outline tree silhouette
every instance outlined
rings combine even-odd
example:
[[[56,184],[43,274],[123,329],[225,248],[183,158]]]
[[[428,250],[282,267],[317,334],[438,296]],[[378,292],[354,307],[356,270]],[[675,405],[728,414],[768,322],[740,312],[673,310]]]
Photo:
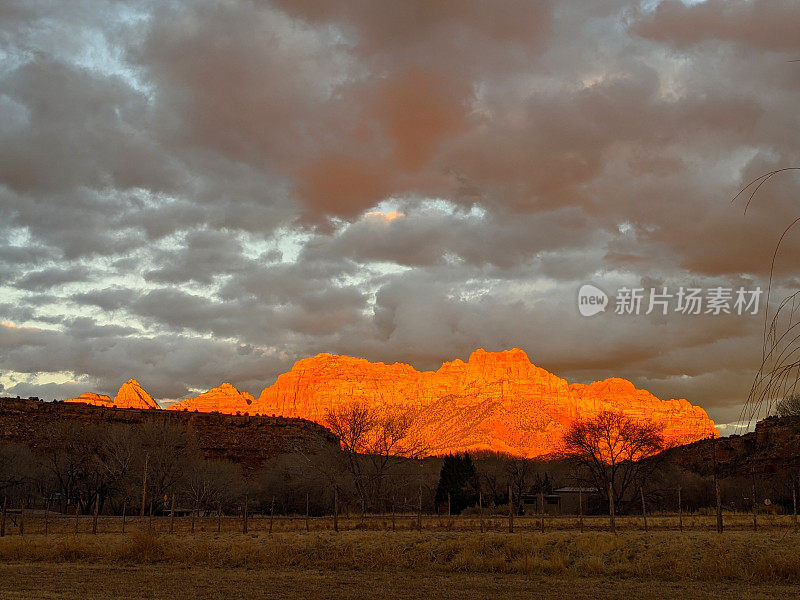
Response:
[[[449,497],[451,514],[460,514],[465,508],[474,506],[478,503],[479,485],[477,472],[474,464],[469,454],[465,453],[446,456],[441,469],[439,481],[436,492],[436,505],[447,502]]]

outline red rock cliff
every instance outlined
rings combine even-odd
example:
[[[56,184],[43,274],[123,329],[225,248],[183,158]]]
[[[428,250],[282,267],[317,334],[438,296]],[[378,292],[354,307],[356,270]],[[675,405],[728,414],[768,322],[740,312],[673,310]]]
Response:
[[[203,412],[218,412],[230,414],[253,412],[251,408],[254,398],[250,393],[241,392],[231,384],[226,382],[194,398],[188,398],[169,406],[166,410],[187,410]]]
[[[82,394],[79,398],[66,399],[65,402],[70,402],[83,403],[98,406],[113,406],[118,408],[155,409],[161,408],[147,391],[146,392],[136,380],[131,379],[125,383],[120,387],[116,396],[112,402],[109,396],[89,392]]]
[[[280,375],[273,386],[265,389],[250,409],[251,413],[300,417],[323,423],[326,410],[356,402],[382,407],[409,409],[413,413],[416,432],[424,438],[430,454],[469,450],[493,450],[526,457],[543,455],[555,450],[566,427],[578,417],[589,418],[601,410],[616,410],[632,416],[653,419],[664,425],[664,434],[668,444],[682,444],[719,434],[703,409],[683,400],[663,401],[623,379],[613,378],[587,385],[572,384],[531,363],[523,350],[515,349],[502,352],[475,351],[466,363],[460,360],[445,363],[435,372],[419,372],[409,365],[397,363],[388,365],[350,357],[325,354],[297,361],[290,372]]]
[[[429,455],[468,450],[491,450],[526,457],[534,457],[552,452],[558,448],[564,430],[577,418],[590,418],[602,410],[615,410],[637,418],[648,418],[663,424],[667,444],[677,445],[719,435],[705,411],[683,399],[664,401],[620,378],[612,378],[586,385],[573,384],[531,363],[523,350],[515,349],[502,352],[475,351],[466,362],[459,360],[444,363],[437,371],[420,372],[405,364],[372,363],[364,359],[322,353],[296,362],[290,371],[279,376],[275,384],[263,390],[258,400],[226,383],[194,398],[189,398],[170,406],[170,410],[271,415],[303,418],[324,424],[326,411],[354,403],[364,403],[374,407],[409,411],[413,419],[413,435],[423,440]],[[122,386],[113,404],[122,407],[144,408],[157,406],[150,396],[133,380]],[[70,401],[110,406],[108,396],[85,394]]]

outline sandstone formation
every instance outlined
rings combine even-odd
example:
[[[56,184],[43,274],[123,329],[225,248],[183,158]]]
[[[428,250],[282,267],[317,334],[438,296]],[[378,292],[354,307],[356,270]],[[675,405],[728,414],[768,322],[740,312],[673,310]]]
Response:
[[[150,394],[146,392],[136,380],[131,379],[121,386],[116,396],[112,402],[109,396],[92,393],[84,393],[79,398],[66,399],[65,402],[72,402],[88,404],[98,406],[103,406],[120,408],[153,409],[159,409],[160,407]]]
[[[683,399],[663,401],[625,379],[611,378],[589,384],[573,384],[531,363],[524,351],[517,349],[500,352],[487,352],[481,349],[472,353],[467,362],[459,359],[445,363],[436,371],[421,372],[406,364],[372,363],[364,359],[328,354],[322,354],[297,361],[289,372],[284,373],[256,399],[227,382],[194,398],[188,398],[170,406],[170,410],[226,413],[231,414],[297,417],[325,424],[327,411],[344,408],[355,403],[368,405],[379,411],[403,412],[412,422],[409,438],[423,445],[428,456],[470,450],[484,450],[502,452],[522,457],[534,457],[556,452],[565,429],[578,418],[589,418],[604,410],[618,411],[635,418],[651,419],[662,425],[665,439],[670,446],[720,436],[705,411]],[[158,407],[151,397],[133,380],[122,386],[112,405],[123,407]],[[102,396],[85,394],[69,402],[108,405]]]
[[[66,399],[65,402],[75,402],[98,406],[113,406],[114,403],[110,397],[106,395],[89,392],[85,392],[77,398],[70,399]]]
[[[160,407],[150,394],[146,392],[136,380],[131,379],[121,386],[114,401],[115,405],[120,408],[133,408],[146,409],[151,408],[158,409]]]
[[[303,418],[324,424],[327,411],[360,402],[380,409],[407,411],[413,420],[412,435],[424,442],[428,455],[467,450],[492,450],[525,457],[541,456],[556,450],[564,430],[578,417],[587,418],[603,410],[617,410],[636,418],[650,418],[662,424],[666,440],[671,446],[720,435],[704,410],[684,400],[663,401],[623,379],[613,378],[587,385],[573,384],[531,363],[523,350],[515,349],[502,352],[475,351],[466,362],[459,360],[444,363],[437,371],[420,372],[405,364],[372,363],[364,359],[324,354],[298,361],[289,372],[283,374],[250,405],[248,413]],[[184,408],[193,409],[193,403],[185,401]]]
[[[244,414],[250,411],[254,398],[250,393],[241,392],[231,384],[226,382],[196,397],[186,399],[169,406],[166,410],[196,410],[200,412],[218,412],[230,414]]]

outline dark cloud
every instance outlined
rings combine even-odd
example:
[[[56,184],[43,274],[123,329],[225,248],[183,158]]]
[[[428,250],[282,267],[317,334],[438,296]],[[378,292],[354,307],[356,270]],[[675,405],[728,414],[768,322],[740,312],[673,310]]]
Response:
[[[71,300],[79,304],[95,306],[106,311],[112,311],[122,309],[130,306],[139,295],[136,291],[123,287],[117,286],[77,293],[72,296]]]
[[[153,260],[160,268],[144,272],[144,278],[148,281],[160,283],[179,283],[189,281],[210,284],[220,275],[239,272],[247,268],[248,262],[242,255],[242,244],[227,231],[214,231],[204,230],[189,232],[178,242],[178,250],[159,250]]]
[[[800,18],[800,7],[792,1],[756,0],[752,1],[738,0],[709,0],[690,6],[678,0],[666,0],[659,3],[652,13],[644,15],[638,14],[632,25],[632,30],[639,35],[680,48],[718,40],[750,46],[763,50],[800,52],[800,43],[794,26]]]
[[[575,381],[621,375],[666,397],[685,396],[724,420],[735,420],[758,360],[760,318],[579,316],[573,304],[580,283],[592,281],[612,291],[619,286],[764,286],[776,240],[797,213],[798,175],[788,172],[769,180],[744,214],[746,198],[730,203],[739,188],[768,170],[800,164],[797,142],[798,66],[797,6],[790,2],[708,0],[700,3],[605,0],[596,2],[299,0],[153,3],[129,2],[5,2],[0,9],[0,272],[0,367],[7,394],[65,396],[89,389],[113,394],[120,383],[134,376],[159,398],[177,398],[228,380],[255,394],[299,358],[325,350],[430,368],[482,346],[493,351],[518,345],[543,366]],[[800,231],[786,237],[775,267],[777,289],[796,287]]]
[[[95,319],[88,317],[79,317],[74,319],[69,319],[65,324],[65,332],[70,336],[80,340],[89,340],[112,337],[116,338],[128,336],[139,332],[137,328],[117,325],[102,325],[97,323]]]
[[[349,259],[362,263],[374,261],[395,263],[406,266],[438,265],[461,261],[477,266],[492,265],[507,269],[528,263],[543,252],[554,250],[565,252],[572,248],[583,248],[594,243],[602,243],[604,233],[582,212],[569,207],[531,215],[502,215],[494,213],[455,211],[450,206],[413,209],[406,213],[388,214],[374,213],[329,235],[320,235],[306,246],[301,259],[312,262],[330,258]]]
[[[59,267],[53,267],[35,271],[28,272],[16,280],[13,285],[19,289],[31,291],[36,291],[47,290],[68,283],[89,281],[92,277],[92,273],[90,269],[80,265],[65,268]]]
[[[0,247],[0,263],[11,265],[15,267],[23,265],[35,265],[56,258],[52,253],[40,247],[33,247],[15,246],[6,244]]]

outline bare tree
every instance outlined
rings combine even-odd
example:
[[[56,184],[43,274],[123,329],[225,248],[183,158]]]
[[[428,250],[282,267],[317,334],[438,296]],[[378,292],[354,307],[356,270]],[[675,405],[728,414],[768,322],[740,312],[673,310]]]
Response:
[[[26,488],[35,483],[34,479],[37,471],[35,458],[27,447],[15,444],[0,444],[0,503],[3,497],[14,497],[25,493]]]
[[[229,462],[219,461],[207,461],[197,458],[186,463],[186,471],[181,489],[189,503],[190,507],[210,512],[219,508],[228,509],[237,502],[244,492],[244,482],[240,466]]]
[[[62,501],[62,509],[66,509],[66,503],[73,503],[84,513],[88,513],[95,500],[99,488],[105,488],[104,479],[95,472],[94,459],[98,429],[94,427],[86,427],[76,423],[65,422],[52,425],[48,431],[49,446],[45,452],[43,463],[51,481],[50,486]]]
[[[271,499],[275,497],[275,510],[279,513],[294,513],[301,514],[305,512],[307,500],[310,513],[314,515],[321,515],[329,512],[333,504],[333,486],[340,486],[346,476],[341,460],[334,459],[330,452],[320,452],[312,454],[285,454],[268,461],[256,475],[256,495],[265,507],[271,507]]]
[[[661,427],[651,421],[634,419],[618,412],[604,411],[587,420],[577,420],[568,429],[563,438],[563,454],[577,463],[587,473],[587,478],[608,501],[611,496],[618,507],[625,499],[626,494],[633,484],[641,484],[657,467],[657,461],[642,461],[664,449],[665,445]]]
[[[481,482],[481,489],[483,493],[483,500],[484,506],[498,506],[507,502],[507,494],[508,486],[510,482],[508,465],[514,460],[512,457],[495,453],[488,453],[484,455],[479,455],[475,460]]]
[[[124,424],[114,424],[97,432],[99,438],[94,445],[94,452],[92,458],[93,469],[107,482],[105,490],[113,511],[120,510],[123,503],[132,504],[138,494],[139,486],[139,472],[137,466],[141,451],[141,445],[137,430]]]
[[[199,454],[196,438],[193,431],[185,427],[163,422],[151,421],[143,424],[138,431],[140,448],[137,467],[137,472],[142,473],[145,456],[147,456],[148,469],[147,486],[147,498],[156,502],[175,492],[183,482],[191,463]]]
[[[382,498],[386,481],[393,467],[403,458],[418,458],[424,454],[425,447],[421,440],[412,434],[412,420],[410,411],[385,407],[378,409],[359,403],[353,403],[326,412],[324,423],[340,440],[342,458],[348,471],[352,477],[357,496],[364,506],[378,508]]]
[[[512,492],[514,502],[518,505],[523,494],[528,492],[534,475],[538,478],[538,474],[532,461],[523,459],[511,459],[506,466],[506,471],[508,475],[508,485]]]

